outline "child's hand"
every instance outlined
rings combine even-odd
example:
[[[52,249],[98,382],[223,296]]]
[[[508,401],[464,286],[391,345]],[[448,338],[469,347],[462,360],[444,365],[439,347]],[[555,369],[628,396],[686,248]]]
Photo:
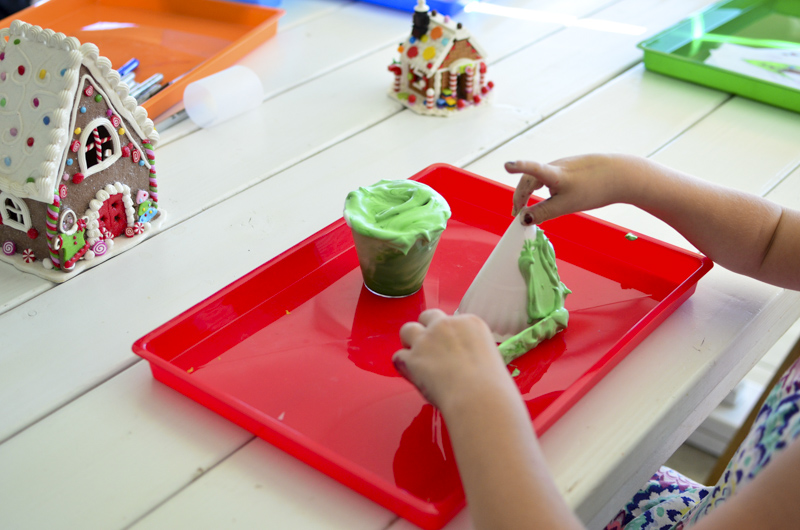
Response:
[[[524,225],[538,224],[562,215],[601,207],[616,202],[625,202],[630,187],[636,185],[633,176],[637,174],[637,166],[649,164],[647,160],[623,155],[586,155],[557,160],[548,164],[526,161],[509,162],[504,165],[508,173],[523,173],[515,192],[513,202],[513,215],[520,214]],[[549,189],[551,197],[530,207],[525,206],[532,192],[544,186]]]
[[[509,385],[517,390],[502,359],[487,325],[479,318],[473,315],[448,316],[440,310],[432,309],[422,312],[418,322],[408,322],[401,327],[400,336],[404,348],[394,354],[393,361],[398,371],[415,386],[428,401],[445,413],[451,404],[462,402],[464,398],[479,399],[485,391],[493,392]]]

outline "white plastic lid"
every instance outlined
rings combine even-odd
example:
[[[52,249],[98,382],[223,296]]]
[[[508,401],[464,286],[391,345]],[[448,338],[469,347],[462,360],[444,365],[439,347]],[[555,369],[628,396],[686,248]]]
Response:
[[[184,92],[184,105],[189,118],[199,126],[206,128],[216,125],[255,108],[262,103],[264,94],[261,82],[257,75],[250,69],[241,65],[235,65],[226,69],[187,85]]]

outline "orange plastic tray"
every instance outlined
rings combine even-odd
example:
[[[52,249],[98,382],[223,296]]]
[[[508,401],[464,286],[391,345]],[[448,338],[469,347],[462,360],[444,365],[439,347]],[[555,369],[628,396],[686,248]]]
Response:
[[[109,58],[116,69],[135,56],[140,61],[136,79],[141,81],[161,72],[169,85],[143,104],[151,119],[155,119],[182,101],[183,91],[187,84],[229,67],[276,33],[279,18],[285,13],[281,9],[226,1],[208,0],[51,0],[25,9],[1,21],[0,27],[8,27],[13,19],[18,19],[78,38],[82,42],[92,42],[100,48],[100,54]]]

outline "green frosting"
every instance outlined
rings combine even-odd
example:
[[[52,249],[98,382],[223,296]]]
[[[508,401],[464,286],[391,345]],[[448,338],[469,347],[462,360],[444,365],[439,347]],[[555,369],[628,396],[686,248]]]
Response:
[[[572,292],[560,280],[555,260],[555,254],[552,246],[541,229],[537,229],[535,238],[525,240],[518,262],[519,269],[526,283],[528,303],[528,323],[533,325],[501,343],[498,348],[507,364],[567,327],[569,315],[564,307],[565,297]]]
[[[390,244],[406,255],[419,239],[429,242],[435,240],[445,228],[450,215],[449,205],[440,194],[427,185],[411,180],[383,180],[372,186],[360,188],[349,193],[345,201],[344,218],[353,231],[365,236],[381,240]]]

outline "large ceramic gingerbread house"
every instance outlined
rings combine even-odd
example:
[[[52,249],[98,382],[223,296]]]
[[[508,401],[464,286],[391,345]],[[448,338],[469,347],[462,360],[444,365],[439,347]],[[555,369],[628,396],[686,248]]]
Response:
[[[63,281],[78,271],[98,263],[109,256],[143,240],[159,226],[164,217],[158,206],[158,194],[153,152],[158,136],[145,110],[137,105],[108,59],[100,56],[97,46],[87,43],[82,45],[76,38],[15,20],[9,28],[0,30],[0,222],[1,259],[21,269],[55,281]]]
[[[399,45],[400,59],[387,67],[394,75],[394,84],[388,95],[420,114],[440,116],[453,116],[453,111],[471,107],[482,103],[494,85],[487,78],[486,54],[475,38],[462,25],[434,11],[430,11],[424,0],[418,0],[413,17],[412,31],[408,38]]]

